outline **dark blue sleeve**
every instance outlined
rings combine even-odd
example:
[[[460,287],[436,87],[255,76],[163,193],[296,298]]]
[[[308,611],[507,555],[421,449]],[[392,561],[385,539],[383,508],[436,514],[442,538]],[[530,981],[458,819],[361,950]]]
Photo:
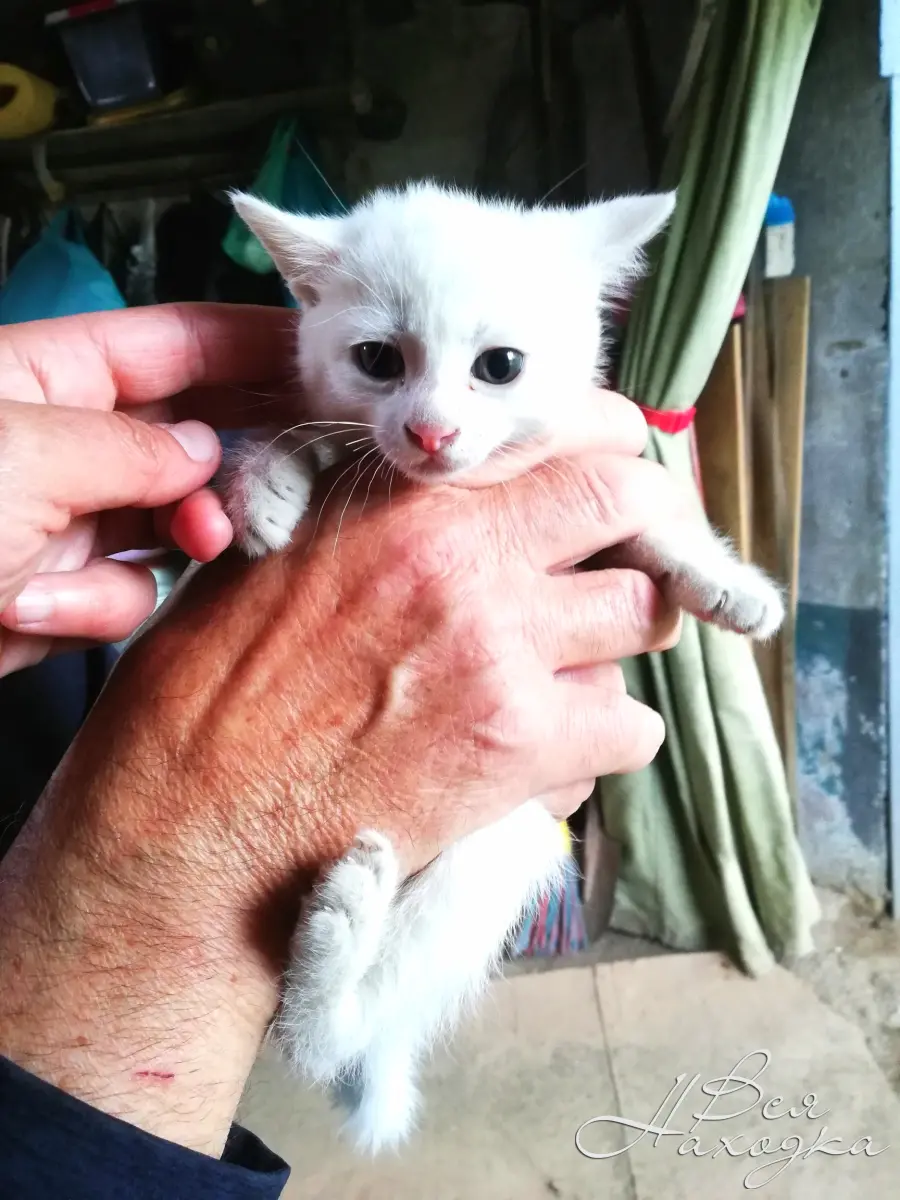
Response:
[[[0,1196],[24,1200],[232,1200],[274,1200],[282,1194],[290,1168],[252,1133],[233,1125],[222,1159],[215,1159],[161,1139],[95,1109],[17,1067],[0,1056]]]

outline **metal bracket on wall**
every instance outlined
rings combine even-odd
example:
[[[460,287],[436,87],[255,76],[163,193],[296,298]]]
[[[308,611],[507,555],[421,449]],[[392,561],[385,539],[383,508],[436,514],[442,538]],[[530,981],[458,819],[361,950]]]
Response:
[[[31,154],[33,170],[42,190],[53,205],[61,203],[65,196],[65,187],[61,182],[54,178],[49,169],[47,158],[47,140],[43,138],[33,144]]]

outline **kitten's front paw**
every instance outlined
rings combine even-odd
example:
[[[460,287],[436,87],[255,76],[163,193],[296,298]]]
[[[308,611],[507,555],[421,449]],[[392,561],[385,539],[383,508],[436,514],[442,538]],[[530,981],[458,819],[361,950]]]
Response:
[[[663,586],[667,598],[701,619],[727,630],[750,636],[758,640],[767,640],[777,633],[785,618],[785,608],[781,592],[764,571],[751,564],[732,563],[726,576],[707,577],[694,569],[683,567],[680,571],[671,573]]]
[[[251,557],[259,557],[287,546],[297,525],[307,510],[313,486],[313,472],[308,462],[296,449],[292,451],[251,442],[243,444],[231,455],[227,466],[228,480],[225,493],[226,509],[234,527],[236,539],[243,550]]]

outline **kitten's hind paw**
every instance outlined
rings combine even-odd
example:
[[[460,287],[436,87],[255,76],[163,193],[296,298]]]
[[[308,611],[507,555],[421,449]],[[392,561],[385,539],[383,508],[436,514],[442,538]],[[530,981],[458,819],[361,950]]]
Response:
[[[366,983],[367,974],[382,959],[389,926],[389,912],[400,882],[399,865],[389,840],[376,833],[360,833],[348,853],[331,868],[309,898],[295,937],[294,954],[287,970],[281,1010],[275,1026],[275,1035],[282,1051],[297,1071],[312,1079],[329,1082],[341,1078],[366,1049],[378,1028],[378,1007]]]
[[[360,979],[378,957],[386,927],[389,909],[400,884],[399,864],[389,840],[376,832],[364,831],[358,835],[348,853],[330,869],[316,890],[308,911],[305,934],[301,943],[304,947],[304,957],[309,955],[319,962],[339,961],[344,965],[345,977]]]

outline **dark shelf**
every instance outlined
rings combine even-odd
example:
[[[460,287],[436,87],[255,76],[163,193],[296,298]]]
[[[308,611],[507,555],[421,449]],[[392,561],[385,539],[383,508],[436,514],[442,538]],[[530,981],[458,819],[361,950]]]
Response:
[[[169,147],[248,130],[271,118],[292,113],[311,115],[329,110],[350,115],[365,114],[370,104],[369,94],[365,89],[332,86],[297,90],[269,95],[225,100],[148,115],[126,123],[110,125],[91,125],[53,130],[37,137],[12,141],[0,141],[0,163],[30,161],[32,145],[45,140],[49,158],[99,157],[158,146]]]
[[[116,125],[95,125],[56,129],[38,137],[0,143],[0,166],[5,180],[40,194],[44,193],[34,168],[33,154],[43,143],[49,174],[65,187],[66,197],[95,195],[112,198],[134,195],[175,194],[187,184],[217,186],[244,181],[258,165],[276,118],[295,114],[321,127],[331,121],[345,122],[365,118],[372,105],[371,93],[362,84],[352,88],[345,85],[318,87],[245,98],[230,99],[157,113]]]

